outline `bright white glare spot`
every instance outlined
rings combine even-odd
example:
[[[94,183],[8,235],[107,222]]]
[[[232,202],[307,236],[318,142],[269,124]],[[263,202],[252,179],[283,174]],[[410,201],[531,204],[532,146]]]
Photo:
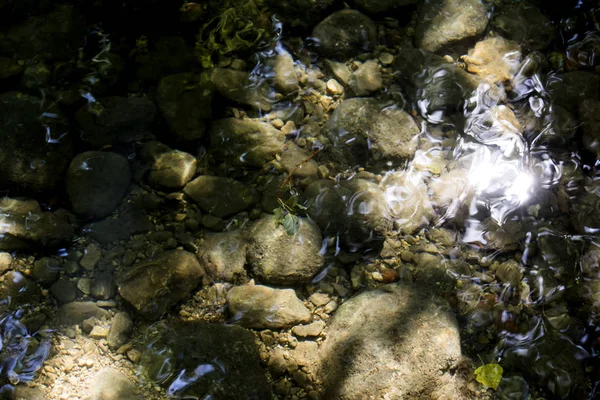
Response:
[[[520,204],[521,204],[528,200],[532,188],[534,183],[533,176],[528,173],[520,173],[512,183],[504,195],[511,197],[515,197]]]

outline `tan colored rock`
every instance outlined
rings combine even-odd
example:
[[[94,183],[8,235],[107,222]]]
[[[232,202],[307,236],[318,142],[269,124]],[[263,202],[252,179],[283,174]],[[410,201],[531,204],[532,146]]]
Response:
[[[299,147],[292,142],[288,142],[281,154],[280,162],[283,167],[290,175],[294,170],[294,176],[301,178],[315,176],[317,175],[318,164],[312,159],[305,161],[310,157],[311,153]]]
[[[311,318],[310,312],[297,297],[293,289],[273,289],[265,286],[257,285],[245,285],[232,288],[228,294],[229,311],[232,317],[236,322],[245,327],[257,329],[273,329],[286,328],[296,324],[309,322]]]
[[[499,37],[493,37],[479,42],[470,50],[468,55],[461,57],[466,64],[468,72],[476,74],[495,84],[500,83],[508,83],[511,79],[519,66],[521,57],[521,50],[518,43]]]
[[[280,54],[276,56],[274,69],[275,75],[275,86],[277,90],[283,93],[289,93],[299,89],[298,80],[294,67],[294,63],[291,55],[287,54]]]
[[[383,84],[382,78],[378,63],[370,59],[360,66],[351,76],[349,81],[349,85],[355,94],[359,96],[365,96],[377,91],[380,90]]]

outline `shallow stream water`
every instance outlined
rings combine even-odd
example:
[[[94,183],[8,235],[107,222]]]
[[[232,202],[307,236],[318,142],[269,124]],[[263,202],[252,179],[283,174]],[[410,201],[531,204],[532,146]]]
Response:
[[[600,399],[600,327],[600,163],[600,7],[592,1],[568,1],[558,7],[541,1],[416,0],[221,1],[0,1],[0,194],[0,395],[8,399],[451,399]],[[481,377],[480,367],[493,368],[493,376]]]

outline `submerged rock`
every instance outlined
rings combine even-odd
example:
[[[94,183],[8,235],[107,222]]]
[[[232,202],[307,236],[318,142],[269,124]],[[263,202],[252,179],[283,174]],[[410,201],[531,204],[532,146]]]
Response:
[[[375,45],[377,32],[376,27],[372,20],[363,14],[355,10],[348,9],[335,12],[323,20],[313,29],[312,36],[317,51],[325,56],[345,60],[361,53],[367,52],[373,49]]]
[[[595,154],[597,158],[600,158],[600,101],[592,99],[586,99],[581,102],[579,108],[583,130],[583,135],[582,142],[586,149]]]
[[[230,118],[213,121],[211,131],[211,152],[220,159],[227,160],[239,165],[248,165],[256,167],[261,167],[266,163],[273,160],[277,154],[281,153],[285,140],[285,135],[270,124],[265,123],[253,120],[242,120]]]
[[[156,98],[159,110],[167,122],[177,141],[194,142],[202,138],[205,134],[207,120],[211,118],[212,110],[213,87],[206,75],[191,73],[182,73],[164,77],[159,83],[157,90]]]
[[[348,399],[371,398],[442,398],[465,399],[460,390],[466,383],[456,374],[449,372],[458,366],[462,358],[458,324],[448,304],[442,299],[422,288],[406,285],[395,284],[384,286],[376,290],[365,292],[345,302],[337,311],[330,323],[326,338],[321,347],[321,365],[317,374],[323,383],[325,391],[324,398]]]
[[[9,78],[14,76],[19,75],[23,72],[24,66],[17,61],[11,58],[5,57],[0,57],[0,80]]]
[[[16,309],[39,302],[42,298],[41,290],[37,284],[33,281],[17,271],[10,271],[2,275],[3,280],[0,283],[0,295],[2,299],[10,299],[9,307]]]
[[[209,398],[231,400],[272,399],[271,390],[265,376],[254,335],[250,332],[236,325],[211,324],[202,322],[180,322],[159,326],[158,332],[150,337],[141,361],[144,368],[144,375],[165,387],[168,396],[175,398]]]
[[[67,192],[74,211],[86,217],[97,218],[103,218],[112,213],[129,187],[131,179],[131,174],[128,161],[125,157],[115,153],[109,152],[90,151],[78,155],[72,160],[67,173]]]
[[[479,76],[470,74],[439,56],[426,51],[405,46],[395,58],[394,67],[395,71],[394,76],[396,81],[401,85],[413,102],[417,104],[421,115],[432,124],[438,124],[446,120],[454,113],[458,112],[462,114],[465,104],[465,99],[470,99],[476,93],[475,101],[496,104],[505,98],[504,90],[486,83]]]
[[[58,323],[63,326],[80,325],[87,319],[92,317],[101,320],[110,316],[109,312],[97,306],[94,302],[85,301],[83,302],[75,302],[66,304],[61,307],[58,312]]]
[[[298,78],[294,68],[294,62],[292,56],[288,53],[284,53],[276,56],[274,63],[274,81],[276,89],[281,92],[286,94],[298,90],[299,86]]]
[[[0,187],[15,187],[36,192],[51,190],[61,181],[72,154],[71,138],[67,119],[61,112],[56,105],[48,105],[41,99],[28,95],[16,92],[0,93],[0,127],[0,144]]]
[[[161,154],[156,157],[152,163],[150,172],[148,177],[148,181],[151,186],[160,189],[181,189],[192,179],[196,172],[196,168],[197,162],[195,157],[188,153],[176,150],[172,150]]]
[[[91,223],[84,226],[83,231],[89,234],[91,238],[97,241],[102,245],[106,245],[114,241],[129,239],[130,236],[139,233],[145,233],[154,229],[154,226],[146,215],[142,211],[130,206],[121,210],[115,218],[108,218],[101,221]]]
[[[205,235],[204,242],[200,248],[199,252],[204,266],[209,276],[217,281],[234,282],[245,280],[246,276],[245,268],[248,243],[245,233],[239,230],[235,231],[218,233],[209,233]]]
[[[376,183],[363,179],[353,179],[339,183],[329,180],[321,180],[311,183],[302,195],[303,203],[307,208],[306,213],[321,229],[324,235],[339,238],[340,244],[352,250],[363,247],[373,241],[381,241],[384,235],[392,226],[392,220],[387,209],[384,193]]]
[[[113,349],[117,349],[118,348],[126,343],[133,328],[133,322],[129,316],[126,312],[119,312],[112,318],[110,329],[108,333],[107,340],[108,345]]]
[[[306,161],[312,154],[306,150],[299,147],[291,141],[288,141],[283,148],[279,162],[288,174],[293,173],[294,176],[300,178],[312,177],[317,175],[318,164],[312,159]]]
[[[418,0],[353,0],[353,2],[357,8],[363,11],[368,14],[373,15],[380,14],[388,12],[397,12],[399,8],[418,3]]]
[[[136,140],[141,136],[149,136],[151,128],[150,127],[156,115],[156,106],[146,97],[124,97],[114,96],[95,100],[85,105],[77,112],[76,117],[81,129],[81,138],[96,148],[117,143],[130,142]]]
[[[419,48],[432,52],[436,52],[446,46],[453,43],[482,34],[487,25],[488,19],[488,13],[484,6],[480,0],[432,0],[424,4],[421,10],[415,36],[416,44]]]
[[[298,299],[293,289],[273,289],[265,286],[255,285],[236,286],[230,290],[227,296],[228,301],[229,313],[233,320],[243,326],[256,329],[274,329],[287,328],[297,324],[310,322],[311,318],[310,310]]]
[[[407,171],[399,171],[387,175],[382,182],[386,204],[390,215],[395,220],[395,226],[402,234],[411,234],[419,228],[427,225],[435,215],[433,208],[427,193],[427,188],[420,174]]]
[[[161,253],[150,259],[139,262],[132,267],[120,278],[118,288],[120,295],[136,309],[140,314],[149,319],[157,319],[171,308],[174,304],[188,296],[200,283],[205,273],[194,254],[180,250],[174,250]]]
[[[151,82],[153,83],[163,76],[188,71],[196,62],[193,47],[189,46],[186,42],[184,38],[177,36],[163,36],[149,42],[150,48],[147,53],[141,52],[135,55],[135,62],[137,67],[136,72],[137,79],[143,82]]]
[[[44,15],[28,15],[27,20],[20,24],[13,26],[0,36],[0,53],[13,55],[19,59],[46,59],[67,61],[73,57],[81,46],[81,38],[85,36],[86,26],[85,19],[77,13],[75,7],[67,5],[59,5],[51,12]],[[0,4],[0,10],[5,5]],[[6,13],[11,14],[10,10]]]
[[[530,5],[524,6],[515,4],[505,3],[495,10],[491,21],[491,25],[502,33],[506,37],[517,42],[526,48],[537,50],[542,50],[549,46],[554,39],[555,35],[555,28],[551,20],[536,8]]]
[[[19,250],[40,247],[55,247],[64,244],[71,239],[74,233],[73,227],[66,221],[49,212],[41,212],[40,206],[36,201],[32,200],[13,199],[6,197],[0,199],[0,250]]]
[[[215,86],[220,95],[227,99],[243,105],[247,105],[261,111],[270,111],[272,107],[272,94],[267,82],[260,77],[251,75],[247,72],[230,69],[214,68],[211,73],[210,80]]]
[[[599,100],[600,77],[596,74],[585,71],[572,71],[562,74],[551,75],[548,80],[547,85],[547,89],[550,94],[553,104],[560,105],[572,113],[576,113],[580,104],[586,100]]]
[[[312,1],[300,0],[288,0],[284,1],[276,0],[264,0],[269,9],[274,11],[281,20],[287,25],[294,27],[311,28],[322,19],[324,13],[334,2],[334,0],[316,0]]]
[[[127,380],[121,371],[111,367],[105,367],[96,373],[91,384],[89,392],[89,400],[118,400],[123,399],[140,400],[143,398],[135,393],[137,389],[134,383]]]
[[[253,224],[249,231],[248,262],[253,269],[254,274],[263,282],[273,284],[280,284],[285,285],[309,282],[323,265],[324,259],[320,251],[322,244],[322,239],[319,227],[313,222],[304,218],[300,218],[298,232],[293,235],[289,235],[284,228],[278,225],[274,216],[269,215],[262,218]]]
[[[469,50],[468,56],[462,57],[466,64],[467,71],[478,75],[494,84],[506,84],[510,82],[520,65],[521,51],[519,44],[500,37],[493,37],[478,42],[475,47]]]
[[[360,66],[357,70],[353,72],[349,79],[349,85],[353,93],[357,96],[366,96],[381,89],[383,85],[382,77],[379,69],[379,65],[376,61],[370,60]]]
[[[203,210],[221,218],[231,215],[246,209],[255,203],[255,194],[249,187],[238,181],[228,178],[204,175],[197,178],[185,186],[184,193],[192,198],[198,205]]]
[[[323,128],[323,132],[333,144],[332,149],[327,149],[343,162],[352,166],[359,165],[366,165],[369,161],[390,160],[400,161],[409,159],[414,155],[417,145],[416,138],[420,131],[413,119],[409,114],[397,107],[368,98],[354,98],[345,101],[335,110]]]

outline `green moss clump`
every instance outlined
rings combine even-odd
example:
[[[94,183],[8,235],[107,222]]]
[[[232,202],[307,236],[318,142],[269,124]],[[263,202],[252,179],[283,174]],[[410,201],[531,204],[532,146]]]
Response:
[[[269,38],[269,31],[270,17],[266,9],[260,7],[260,3],[250,0],[227,0],[217,13],[217,15],[202,26],[198,35],[196,43],[196,57],[205,69],[215,66],[213,60],[215,55],[224,56],[234,53],[244,53],[255,49]]]

